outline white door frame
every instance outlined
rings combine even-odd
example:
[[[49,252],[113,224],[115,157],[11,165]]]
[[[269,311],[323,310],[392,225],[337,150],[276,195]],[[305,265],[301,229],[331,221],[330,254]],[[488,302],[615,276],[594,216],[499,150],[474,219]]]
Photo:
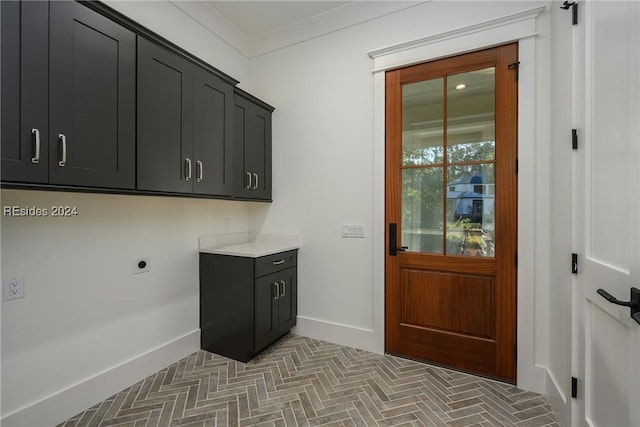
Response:
[[[397,45],[371,51],[369,55],[374,61],[374,189],[373,245],[374,249],[374,328],[377,348],[380,353],[384,352],[385,224],[385,71],[396,68],[515,41],[519,42],[519,57],[518,148],[519,164],[518,187],[518,301],[517,306],[518,354],[517,387],[541,393],[545,392],[547,378],[545,369],[536,365],[535,322],[536,279],[540,280],[540,271],[546,271],[546,261],[542,255],[549,242],[540,229],[548,227],[548,219],[541,215],[536,216],[536,203],[550,195],[541,188],[548,188],[545,174],[536,174],[535,159],[548,155],[548,141],[543,141],[536,130],[540,124],[535,121],[538,96],[536,90],[536,24],[546,7],[537,7],[489,21]]]

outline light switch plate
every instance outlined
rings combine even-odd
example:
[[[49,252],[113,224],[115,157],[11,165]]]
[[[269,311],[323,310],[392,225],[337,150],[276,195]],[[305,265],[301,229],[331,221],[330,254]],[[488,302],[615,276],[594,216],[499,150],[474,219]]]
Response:
[[[365,238],[364,228],[364,224],[350,223],[348,224],[342,224],[342,238]]]

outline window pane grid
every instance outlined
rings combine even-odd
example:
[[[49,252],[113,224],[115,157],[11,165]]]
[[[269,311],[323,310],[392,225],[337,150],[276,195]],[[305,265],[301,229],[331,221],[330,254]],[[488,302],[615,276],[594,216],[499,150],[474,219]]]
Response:
[[[493,244],[495,207],[495,68],[482,69],[403,85],[403,152],[401,168],[402,180],[402,245],[408,247],[410,251],[446,255],[495,257],[495,250]],[[467,87],[464,81],[469,82],[470,90],[464,93]]]

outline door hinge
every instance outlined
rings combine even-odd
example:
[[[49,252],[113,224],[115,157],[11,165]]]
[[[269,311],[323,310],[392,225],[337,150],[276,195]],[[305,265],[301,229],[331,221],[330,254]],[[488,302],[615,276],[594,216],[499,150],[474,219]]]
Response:
[[[578,138],[577,129],[572,129],[572,148],[573,150],[577,150],[578,148]]]
[[[571,270],[572,274],[577,274],[578,272],[578,254],[574,253],[572,253],[572,259]]]
[[[516,269],[518,266],[518,255],[517,251],[514,255],[514,262]]]
[[[517,361],[517,345],[514,345],[513,351],[514,361]]]
[[[571,377],[571,397],[573,398],[577,398],[578,392],[578,379],[575,377]]]
[[[579,3],[575,2],[564,1],[563,5],[559,7],[564,10],[569,10],[567,9],[572,8],[572,25],[577,25],[578,23],[578,4]]]
[[[516,159],[515,162],[515,173],[518,174],[519,172],[519,159]]]
[[[520,61],[517,61],[508,65],[508,69],[515,69],[515,80],[518,81],[519,81],[519,69]]]

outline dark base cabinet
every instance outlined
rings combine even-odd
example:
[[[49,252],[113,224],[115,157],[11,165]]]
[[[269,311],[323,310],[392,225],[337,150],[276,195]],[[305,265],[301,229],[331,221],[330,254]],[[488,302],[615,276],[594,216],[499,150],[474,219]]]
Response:
[[[268,346],[287,333],[296,324],[297,308],[297,249],[272,255],[256,258],[205,253],[200,253],[200,312],[201,348],[246,363]]]

